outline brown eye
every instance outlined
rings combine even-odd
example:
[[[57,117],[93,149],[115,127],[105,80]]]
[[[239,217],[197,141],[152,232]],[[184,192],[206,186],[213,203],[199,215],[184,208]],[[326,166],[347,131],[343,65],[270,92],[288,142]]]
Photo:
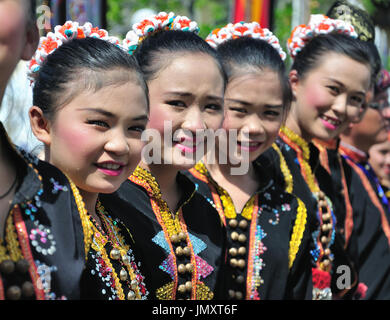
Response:
[[[220,111],[222,108],[222,106],[218,104],[209,104],[205,106],[205,109],[209,109],[217,111]]]
[[[177,107],[186,107],[185,103],[183,101],[177,100],[169,100],[171,101],[167,101],[166,104]]]
[[[128,130],[130,131],[134,131],[142,133],[145,129],[145,126],[131,126],[133,127],[129,127]]]
[[[101,127],[109,128],[109,126],[105,121],[99,120],[87,120],[87,123],[93,125]]]
[[[245,113],[246,115],[247,111],[245,108],[236,107],[231,107],[228,109],[239,113]]]
[[[340,89],[338,87],[334,86],[327,86],[333,94],[340,94]]]

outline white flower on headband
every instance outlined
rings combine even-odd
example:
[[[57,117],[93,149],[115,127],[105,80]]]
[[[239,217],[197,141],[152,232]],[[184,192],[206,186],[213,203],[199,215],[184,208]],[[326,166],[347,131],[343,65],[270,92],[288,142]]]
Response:
[[[245,36],[263,40],[267,42],[275,48],[278,52],[283,61],[286,59],[286,54],[281,47],[278,39],[269,29],[265,28],[261,28],[260,24],[256,22],[247,23],[243,22],[241,22],[234,24],[230,23],[224,27],[217,29],[213,30],[206,39],[206,40],[211,46],[215,48],[227,40],[234,39]]]
[[[164,12],[161,12],[156,15],[151,16],[133,25],[131,30],[126,34],[126,38],[124,39],[122,44],[127,50],[131,55],[135,50],[141,41],[150,34],[158,31],[165,30],[177,30],[188,31],[197,33],[199,30],[197,23],[184,16],[177,16],[172,12],[168,13]]]
[[[64,43],[73,39],[80,39],[88,37],[96,37],[114,44],[122,48],[119,39],[115,37],[110,36],[106,30],[93,27],[91,23],[87,22],[81,27],[78,22],[67,21],[63,26],[59,25],[54,28],[54,32],[49,32],[45,37],[41,37],[38,48],[28,64],[28,75],[31,80],[33,80],[33,74],[39,71],[40,67],[48,55],[52,53]]]
[[[309,23],[306,25],[299,25],[293,29],[290,37],[287,42],[287,46],[290,54],[292,58],[295,58],[296,56],[310,40],[317,36],[322,34],[337,33],[349,35],[353,38],[357,38],[358,36],[351,24],[347,22],[342,20],[332,19],[324,15],[320,14],[311,15]]]

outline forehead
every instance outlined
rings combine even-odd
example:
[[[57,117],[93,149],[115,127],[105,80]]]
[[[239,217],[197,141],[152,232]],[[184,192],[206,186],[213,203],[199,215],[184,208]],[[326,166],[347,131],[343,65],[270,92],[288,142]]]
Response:
[[[373,145],[371,148],[373,151],[379,151],[390,152],[390,140],[386,140],[385,142]]]
[[[216,62],[212,57],[206,54],[198,53],[183,53],[181,56],[172,58],[165,67],[160,70],[157,76],[148,82],[150,90],[157,89],[164,91],[184,91],[196,94],[197,93],[206,92],[221,95],[223,90],[223,78]]]
[[[75,114],[74,112],[80,111],[85,112],[88,108],[99,109],[112,113],[115,117],[122,118],[130,118],[147,114],[147,101],[145,93],[142,87],[136,83],[132,82],[127,82],[122,84],[106,86],[96,91],[92,90],[85,90],[77,95],[68,103],[63,106],[60,111],[62,115],[67,114],[70,116]]]
[[[271,104],[281,104],[282,102],[283,95],[280,78],[277,73],[268,69],[251,72],[237,76],[230,80],[225,91],[225,99],[233,99],[243,101],[252,104],[266,103]]]
[[[322,78],[331,78],[341,83],[349,89],[359,91],[367,91],[369,87],[371,78],[370,69],[368,65],[359,62],[345,55],[333,52],[331,52],[322,56],[318,62],[316,67],[309,72],[307,78],[316,78],[318,80]]]

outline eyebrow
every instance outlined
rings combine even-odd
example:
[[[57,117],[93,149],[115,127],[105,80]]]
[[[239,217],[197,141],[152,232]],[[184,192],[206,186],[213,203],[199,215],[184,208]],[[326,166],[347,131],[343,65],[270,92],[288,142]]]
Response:
[[[236,99],[234,99],[226,98],[227,101],[229,101],[241,104],[245,106],[249,107],[253,106],[253,104],[242,100]],[[265,104],[264,107],[269,108],[273,108],[277,109],[279,108],[283,108],[283,105],[281,104]]]
[[[329,77],[325,78],[336,83],[342,87],[345,88],[345,85],[341,82],[333,78]],[[366,95],[366,92],[364,91],[355,91],[355,93],[363,95]]]
[[[183,97],[192,97],[193,95],[192,93],[188,92],[170,91],[171,92],[167,92],[163,95],[177,95]],[[206,98],[210,100],[217,100],[222,101],[223,99],[223,97],[212,95],[207,95]]]
[[[105,110],[98,108],[80,108],[77,110],[84,111],[90,111],[101,114],[105,116],[110,118],[114,118],[115,116],[114,114],[106,110]],[[149,120],[149,119],[148,115],[144,114],[132,118],[133,121]]]

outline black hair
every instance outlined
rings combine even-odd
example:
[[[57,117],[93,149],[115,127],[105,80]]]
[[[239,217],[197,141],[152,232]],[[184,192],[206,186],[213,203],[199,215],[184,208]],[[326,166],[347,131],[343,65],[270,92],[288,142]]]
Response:
[[[319,61],[329,53],[332,52],[342,54],[356,61],[369,66],[371,70],[372,77],[374,77],[375,70],[374,67],[374,61],[370,55],[369,43],[353,38],[348,35],[335,33],[333,34],[329,34],[319,35],[315,37],[308,43],[304,47],[296,56],[291,68],[297,71],[298,75],[303,78],[307,72],[317,67]]]
[[[135,58],[131,56],[119,47],[104,40],[90,37],[82,39],[73,39],[65,43],[46,58],[39,71],[33,89],[33,104],[41,108],[44,113],[49,119],[53,119],[58,108],[70,101],[79,92],[85,90],[92,90],[96,91],[105,86],[122,84],[131,81],[135,82],[140,85],[144,92],[149,105],[147,86],[137,62]]]
[[[211,57],[214,59],[221,73],[224,83],[224,87],[226,84],[226,75],[216,52],[206,41],[193,32],[178,30],[167,30],[165,31],[157,32],[145,38],[134,52],[134,55],[138,61],[147,82],[148,81],[154,79],[159,71],[171,60],[166,60],[166,53],[175,54],[176,58],[181,53],[202,53]]]
[[[242,37],[235,39],[231,39],[221,44],[217,47],[217,51],[227,75],[229,81],[238,75],[242,75],[243,72],[254,70],[255,71],[261,71],[267,69],[271,70],[277,73],[279,77],[282,90],[283,104],[286,116],[290,108],[292,100],[292,93],[288,78],[287,79],[285,65],[277,50],[267,42],[263,40],[250,37]]]
[[[36,0],[30,0],[30,7],[28,11],[29,22],[32,23],[34,23],[36,20]]]

